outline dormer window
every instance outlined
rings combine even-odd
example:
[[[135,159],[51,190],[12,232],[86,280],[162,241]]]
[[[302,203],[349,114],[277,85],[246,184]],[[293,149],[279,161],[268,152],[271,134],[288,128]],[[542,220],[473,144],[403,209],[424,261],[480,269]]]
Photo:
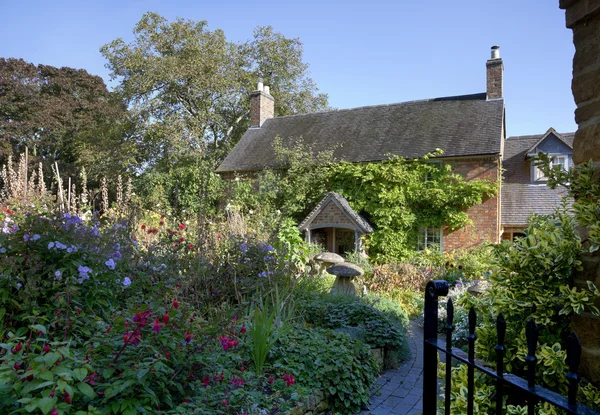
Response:
[[[551,163],[550,164],[553,169],[555,166],[559,166],[563,170],[568,170],[571,165],[570,155],[566,154],[558,154],[553,156],[549,155],[551,159]],[[544,174],[542,170],[532,164],[532,172],[533,180],[538,182],[547,181],[547,177]]]

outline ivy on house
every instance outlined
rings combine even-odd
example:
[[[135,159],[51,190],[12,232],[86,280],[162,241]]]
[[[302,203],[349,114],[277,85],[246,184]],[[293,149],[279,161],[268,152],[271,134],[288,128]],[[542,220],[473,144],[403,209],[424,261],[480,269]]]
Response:
[[[417,248],[417,237],[418,229],[424,227],[438,228],[446,225],[451,229],[458,229],[472,223],[465,210],[497,194],[499,183],[491,180],[468,180],[452,171],[451,165],[434,162],[435,157],[443,153],[440,149],[419,159],[407,159],[396,156],[378,163],[340,163],[333,166],[330,172],[330,185],[333,190],[345,196],[355,210],[360,212],[375,226],[375,231],[370,235],[366,245],[372,257],[378,262],[397,261],[404,259]]]

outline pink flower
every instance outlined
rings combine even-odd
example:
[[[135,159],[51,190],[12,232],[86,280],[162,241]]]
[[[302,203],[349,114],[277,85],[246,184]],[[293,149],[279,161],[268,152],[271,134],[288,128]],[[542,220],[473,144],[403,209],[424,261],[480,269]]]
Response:
[[[186,332],[184,338],[185,342],[189,344],[190,343],[192,339],[191,340],[191,336],[189,332]]]
[[[204,376],[202,379],[203,384],[206,388],[209,385],[210,381],[210,377],[208,376]]]
[[[158,320],[158,318],[156,318],[154,323],[153,326],[153,330],[156,332],[160,332],[161,328],[160,330],[160,324]]]
[[[286,383],[286,387],[287,385],[288,387],[295,384],[295,380],[293,376],[293,375],[284,374],[283,378]]]
[[[178,309],[179,305],[178,301],[176,300],[178,299],[174,299],[173,303],[173,307],[176,309]]]
[[[48,352],[50,351],[50,346],[47,344],[46,343],[43,347],[43,351],[47,353]]]
[[[184,230],[186,227],[186,225],[182,223],[181,223],[178,225],[181,230]]]
[[[163,316],[163,320],[165,325],[167,325],[169,320],[169,316],[166,312]]]
[[[240,330],[240,333],[243,334],[247,333],[246,332],[246,328],[244,324]]]
[[[271,385],[274,381],[274,378],[275,377],[271,376],[269,378],[269,382]]]

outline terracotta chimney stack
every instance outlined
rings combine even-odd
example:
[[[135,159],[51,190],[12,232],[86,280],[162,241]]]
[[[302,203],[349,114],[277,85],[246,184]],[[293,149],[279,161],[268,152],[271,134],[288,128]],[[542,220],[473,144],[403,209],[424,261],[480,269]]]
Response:
[[[491,51],[491,58],[486,62],[487,86],[487,100],[499,99],[503,97],[503,62],[500,56],[500,50],[499,46],[492,46]]]
[[[262,79],[259,79],[256,90],[250,93],[250,117],[251,119],[250,128],[260,128],[266,119],[273,118],[274,116],[274,99],[270,94],[270,87],[263,85]]]

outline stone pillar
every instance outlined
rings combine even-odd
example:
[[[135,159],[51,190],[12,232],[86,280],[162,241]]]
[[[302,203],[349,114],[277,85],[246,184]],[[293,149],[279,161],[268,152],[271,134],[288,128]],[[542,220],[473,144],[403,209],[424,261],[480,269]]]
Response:
[[[575,112],[575,119],[578,125],[573,147],[573,159],[576,164],[593,160],[600,175],[600,0],[559,0],[559,7],[566,10],[566,26],[573,30],[573,38],[576,51],[573,62],[573,70],[572,91],[577,108]],[[600,386],[600,319],[585,312],[581,316],[573,317],[572,328],[579,335],[583,348],[581,363],[581,374],[597,386]],[[575,285],[585,287],[585,280],[593,281],[600,289],[600,251],[593,254],[587,254],[582,258],[584,270],[576,273]]]

